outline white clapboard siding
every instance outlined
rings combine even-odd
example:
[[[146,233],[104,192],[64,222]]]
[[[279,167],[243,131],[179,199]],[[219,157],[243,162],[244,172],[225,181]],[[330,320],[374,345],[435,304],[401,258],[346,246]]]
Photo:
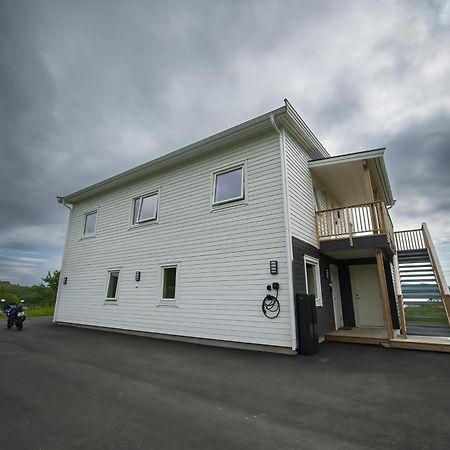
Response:
[[[288,188],[290,215],[289,213],[291,234],[295,237],[317,247],[317,240],[315,228],[315,203],[312,179],[308,165],[309,156],[293,138],[285,131],[285,143],[286,165]]]
[[[55,320],[63,322],[167,334],[288,347],[292,346],[288,294],[288,271],[281,175],[281,158],[278,135],[273,132],[227,149],[221,149],[179,166],[174,166],[147,179],[133,182],[74,205],[62,276],[68,276],[68,285],[62,285]],[[212,171],[241,162],[246,164],[246,202],[219,208],[211,207]],[[130,229],[132,198],[159,188],[160,196],[158,221]],[[178,283],[176,287],[176,306],[160,305],[160,263],[178,263]],[[277,280],[281,286],[279,297],[282,310],[278,318],[271,320],[262,315],[261,304],[267,292],[266,285]],[[97,233],[94,238],[80,239],[84,213],[98,207]],[[108,269],[121,267],[117,302],[105,302]],[[269,274],[269,262],[272,258],[279,262],[279,275]],[[134,282],[135,273],[141,270],[141,282]]]
[[[327,197],[323,191],[319,188],[317,188],[315,192],[316,197],[318,205],[315,206],[319,209],[317,210],[324,210],[328,209]]]

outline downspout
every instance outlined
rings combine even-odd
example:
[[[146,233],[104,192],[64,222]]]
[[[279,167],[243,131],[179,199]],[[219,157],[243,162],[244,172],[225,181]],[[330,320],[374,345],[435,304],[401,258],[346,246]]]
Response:
[[[272,125],[278,134],[279,135],[279,139],[281,162],[282,186],[284,201],[285,231],[288,261],[288,294],[290,306],[291,326],[291,346],[293,351],[297,350],[296,314],[295,309],[293,278],[293,260],[292,237],[290,227],[289,211],[290,212],[288,192],[286,159],[285,148],[285,140],[284,129],[280,130],[277,125],[273,114],[271,114],[270,118]]]
[[[55,309],[53,317],[54,324],[57,320],[57,314],[59,305],[59,301],[61,293],[61,289],[63,284],[63,280],[64,276],[62,276],[66,258],[67,252],[67,248],[69,239],[69,235],[71,226],[73,209],[73,205],[65,202],[64,197],[57,197],[57,201],[64,206],[69,209],[69,216],[67,225],[66,230],[65,242],[64,247],[62,261],[61,263],[60,276],[55,304]]]
[[[58,196],[57,199],[58,203],[62,204],[67,208],[70,210],[74,209],[73,208],[73,205],[65,202],[64,198]]]

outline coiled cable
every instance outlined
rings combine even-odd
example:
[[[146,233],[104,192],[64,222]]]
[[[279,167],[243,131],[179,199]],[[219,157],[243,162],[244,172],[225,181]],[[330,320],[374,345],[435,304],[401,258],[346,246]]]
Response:
[[[267,294],[262,303],[262,311],[265,316],[270,319],[274,319],[279,315],[280,311],[280,304],[277,298],[278,296],[278,289],[277,291],[277,295],[276,297],[270,294]]]

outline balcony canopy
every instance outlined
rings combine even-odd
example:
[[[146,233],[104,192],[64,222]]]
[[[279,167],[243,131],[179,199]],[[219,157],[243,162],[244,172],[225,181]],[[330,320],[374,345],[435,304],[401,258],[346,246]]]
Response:
[[[341,206],[364,203],[376,200],[384,201],[388,206],[392,206],[394,201],[386,168],[384,160],[384,155],[385,149],[372,150],[309,161],[309,167],[315,182],[321,189],[326,191]]]

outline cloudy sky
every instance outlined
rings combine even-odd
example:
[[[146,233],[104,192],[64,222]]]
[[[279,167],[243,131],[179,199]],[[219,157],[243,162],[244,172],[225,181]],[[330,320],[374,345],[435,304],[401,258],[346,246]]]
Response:
[[[397,229],[417,227],[424,221],[428,222],[449,280],[450,277],[450,3],[446,1],[342,0],[326,1],[126,1],[0,0],[0,279],[32,284],[60,264],[68,211],[56,203],[55,196],[68,193],[282,105],[287,97],[332,155],[386,146],[388,167],[397,203],[392,212]]]

